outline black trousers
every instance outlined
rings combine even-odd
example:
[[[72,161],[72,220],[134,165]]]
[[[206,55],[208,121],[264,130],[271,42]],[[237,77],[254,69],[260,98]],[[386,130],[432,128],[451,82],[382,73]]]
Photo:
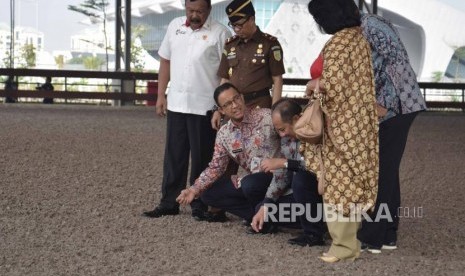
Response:
[[[202,194],[201,198],[204,203],[210,206],[218,208],[242,218],[250,222],[255,214],[255,208],[264,198],[273,176],[272,173],[266,173],[261,172],[245,176],[241,181],[241,186],[238,190],[233,184],[228,174],[218,180],[208,189]]]
[[[160,206],[166,208],[176,208],[180,205],[175,201],[177,197],[186,186],[189,162],[189,154],[191,163],[189,183],[192,185],[211,160],[213,154],[216,132],[211,126],[211,114],[210,112],[205,116],[167,111],[167,129],[163,171],[162,196]],[[191,204],[191,208],[201,208],[205,210],[208,207],[198,200]]]
[[[300,170],[296,172],[290,172],[291,184],[294,193],[288,195],[284,195],[278,198],[273,207],[267,204],[268,208],[272,208],[275,207],[276,213],[272,209],[268,209],[269,212],[272,211],[274,218],[278,221],[273,223],[280,226],[290,228],[303,229],[303,233],[321,237],[327,232],[327,228],[323,218],[323,213],[322,196],[318,194],[318,183],[315,175],[305,170]],[[297,215],[297,207],[293,208],[294,204],[299,204],[301,208],[305,208],[305,211],[303,215]],[[264,201],[255,206],[255,213],[258,212]],[[282,217],[284,221],[279,220]]]
[[[399,170],[401,161],[405,148],[410,127],[418,112],[408,114],[398,115],[381,123],[379,127],[379,171],[378,194],[374,211],[372,215],[373,222],[363,221],[362,226],[358,233],[358,237],[360,241],[376,247],[380,247],[384,244],[397,241],[397,233],[399,222],[398,211],[401,201],[400,191]],[[380,209],[381,204],[385,205],[381,207],[382,215],[386,215],[385,208],[386,205],[392,217],[392,223],[387,219],[382,219],[377,222],[374,220]]]
[[[295,200],[295,202],[304,205],[309,205],[309,208],[305,209],[310,211],[299,217],[301,227],[303,228],[305,234],[310,234],[321,238],[327,231],[326,223],[323,220],[323,205],[322,196],[318,194],[318,182],[315,175],[307,171],[300,170],[293,174],[292,181],[293,196]]]

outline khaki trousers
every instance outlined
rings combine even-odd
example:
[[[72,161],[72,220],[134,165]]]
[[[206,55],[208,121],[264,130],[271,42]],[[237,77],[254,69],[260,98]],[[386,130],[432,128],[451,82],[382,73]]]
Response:
[[[325,217],[328,228],[329,233],[332,239],[332,243],[330,248],[327,253],[332,256],[336,257],[342,260],[345,259],[353,260],[359,257],[360,253],[360,243],[357,238],[357,232],[360,225],[360,221],[356,221],[353,217],[344,217],[341,213],[336,211],[335,209],[328,205],[324,203]]]

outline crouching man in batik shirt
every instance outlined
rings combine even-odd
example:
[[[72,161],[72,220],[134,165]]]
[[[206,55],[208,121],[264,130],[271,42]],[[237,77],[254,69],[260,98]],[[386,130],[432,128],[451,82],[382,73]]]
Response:
[[[279,158],[267,158],[261,161],[261,170],[265,172],[273,172],[274,176],[272,182],[277,182],[284,181],[292,188],[292,192],[279,197],[277,201],[272,201],[268,198],[266,198],[263,205],[258,209],[251,223],[252,228],[257,232],[261,229],[265,221],[276,220],[278,221],[277,225],[294,228],[302,228],[303,233],[296,237],[288,240],[289,244],[301,246],[317,246],[326,245],[323,236],[327,232],[327,228],[323,218],[322,198],[318,191],[318,183],[315,175],[305,169],[305,160],[299,151],[300,143],[294,131],[294,126],[300,117],[302,110],[301,106],[295,101],[288,99],[280,99],[271,107],[272,115],[272,121],[275,129],[281,138],[281,150],[283,157]]]
[[[243,96],[232,83],[224,83],[215,89],[214,98],[220,112],[231,119],[218,131],[215,143],[213,158],[209,164],[192,186],[182,191],[176,200],[184,206],[200,196],[205,204],[215,207],[240,217],[251,222],[255,212],[255,208],[268,197],[275,200],[287,191],[285,181],[272,182],[273,174],[269,172],[260,172],[260,161],[265,158],[280,157],[280,139],[273,126],[271,119],[271,109],[248,109],[245,104]],[[223,175],[226,171],[231,159],[240,166],[238,174],[230,176]],[[277,228],[267,223],[260,232],[264,233],[273,231]]]

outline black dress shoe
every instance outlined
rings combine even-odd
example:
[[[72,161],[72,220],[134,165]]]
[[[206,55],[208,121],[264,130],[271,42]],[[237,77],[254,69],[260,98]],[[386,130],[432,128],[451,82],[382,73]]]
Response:
[[[205,213],[206,219],[206,221],[211,222],[218,222],[222,223],[227,221],[229,220],[227,216],[226,216],[224,211],[219,211],[221,212],[214,212],[216,213],[211,212],[207,212]]]
[[[323,238],[322,237],[318,237],[314,235],[308,234],[302,234],[297,237],[292,239],[288,239],[288,243],[293,245],[306,246],[320,246],[325,245],[325,242]]]
[[[277,233],[279,230],[277,225],[270,223],[265,223],[262,228],[259,232],[257,232],[250,226],[246,229],[246,233],[249,234],[253,235],[256,234],[270,234]]]
[[[207,220],[207,212],[201,209],[192,209],[192,217],[197,221],[203,221]]]
[[[154,210],[150,211],[143,212],[143,216],[151,218],[158,218],[163,216],[172,215],[178,215],[179,213],[179,208],[166,208],[158,206]]]

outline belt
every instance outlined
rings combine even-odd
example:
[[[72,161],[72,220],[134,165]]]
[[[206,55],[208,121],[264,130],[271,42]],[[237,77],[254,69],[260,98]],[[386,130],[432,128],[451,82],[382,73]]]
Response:
[[[249,101],[262,97],[266,96],[270,96],[270,92],[268,88],[263,90],[247,93],[243,94],[244,96],[245,101]]]

